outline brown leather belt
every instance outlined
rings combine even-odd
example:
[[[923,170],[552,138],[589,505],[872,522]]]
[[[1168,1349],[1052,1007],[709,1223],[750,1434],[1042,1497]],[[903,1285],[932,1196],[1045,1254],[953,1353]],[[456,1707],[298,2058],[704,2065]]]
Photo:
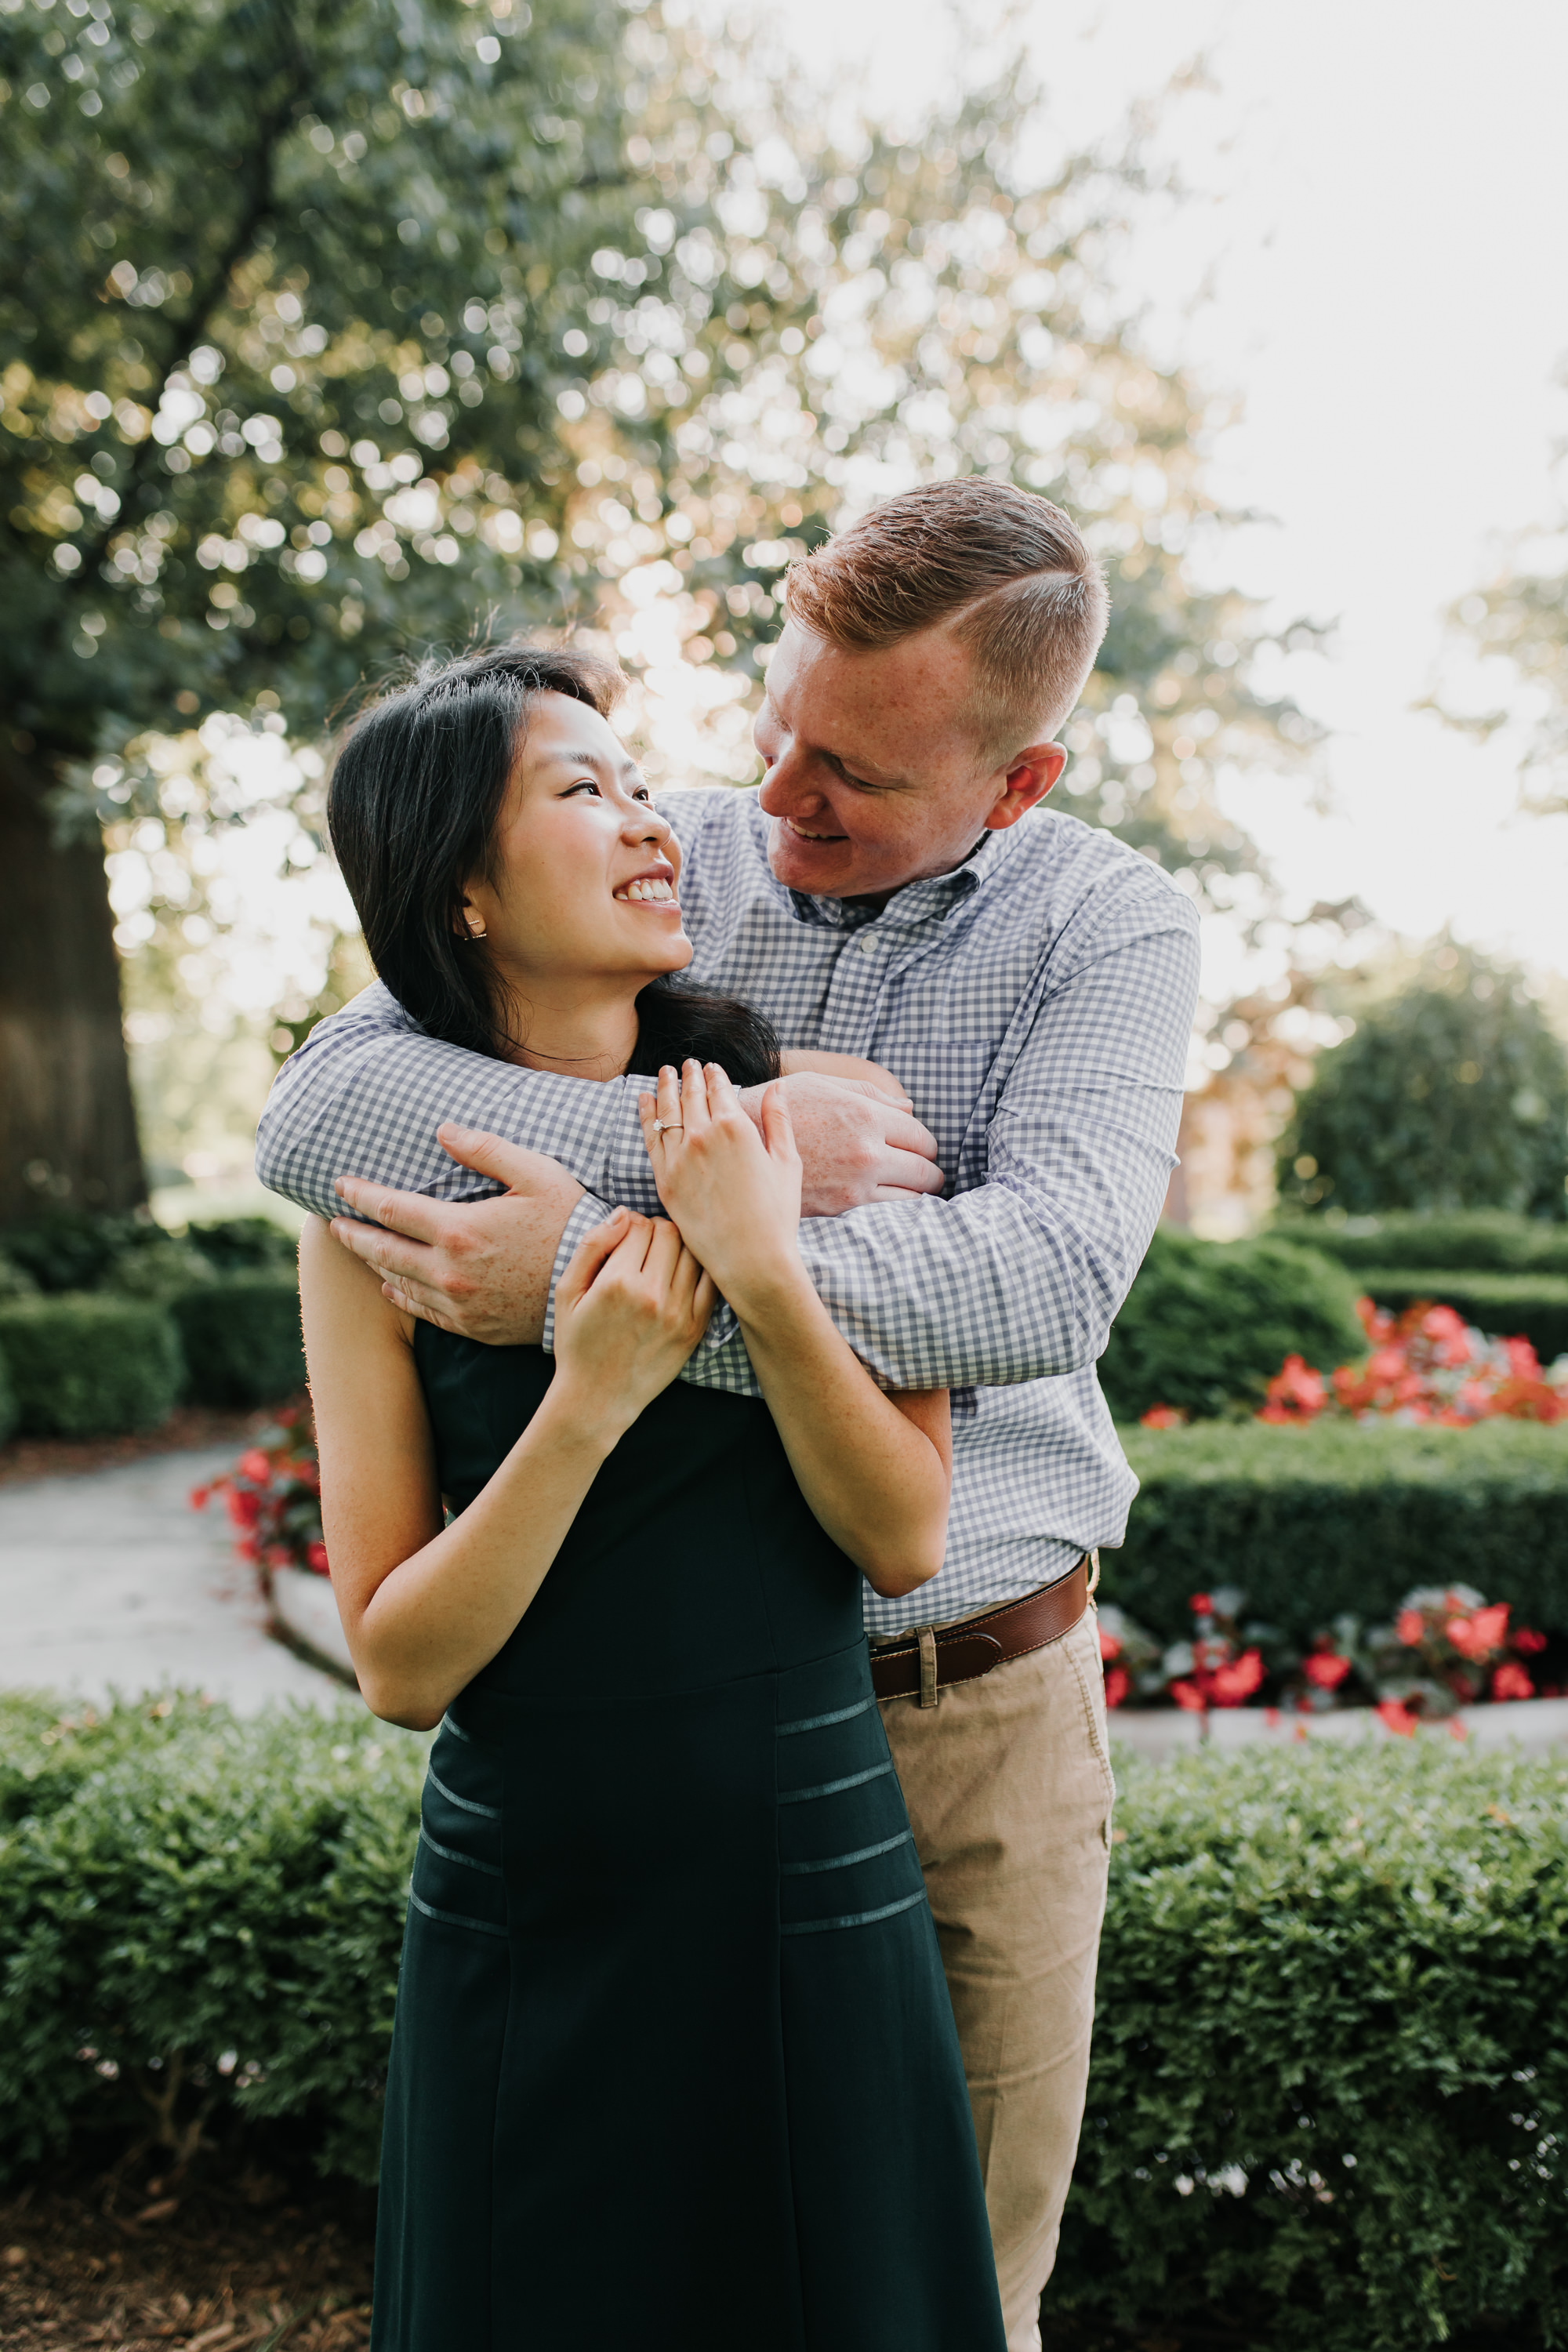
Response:
[[[985,1675],[1000,1664],[1032,1652],[1062,1637],[1080,1621],[1098,1579],[1098,1555],[1085,1555],[1067,1575],[1023,1598],[942,1629],[923,1628],[871,1651],[872,1681],[879,1700],[917,1696],[923,1706],[934,1705],[939,1688]]]

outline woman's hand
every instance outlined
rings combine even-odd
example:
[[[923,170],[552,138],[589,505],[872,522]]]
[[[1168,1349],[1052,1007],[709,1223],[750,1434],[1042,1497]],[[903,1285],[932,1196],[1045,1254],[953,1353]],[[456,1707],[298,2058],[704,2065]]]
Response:
[[[805,1279],[795,1238],[801,1209],[802,1172],[784,1088],[775,1082],[762,1097],[760,1131],[740,1103],[729,1078],[717,1065],[703,1066],[687,1061],[679,1078],[668,1065],[659,1074],[658,1096],[640,1095],[639,1113],[660,1199],[691,1249],[737,1312],[782,1286],[793,1286]]]
[[[557,1286],[554,1339],[557,1386],[565,1391],[561,1400],[585,1422],[603,1425],[617,1438],[677,1376],[703,1335],[715,1300],[715,1287],[675,1225],[619,1209],[583,1238]]]

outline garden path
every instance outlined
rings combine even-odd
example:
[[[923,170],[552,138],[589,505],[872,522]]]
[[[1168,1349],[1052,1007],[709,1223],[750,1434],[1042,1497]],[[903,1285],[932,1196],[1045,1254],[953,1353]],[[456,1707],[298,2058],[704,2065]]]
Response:
[[[86,1475],[50,1477],[0,1487],[0,1688],[45,1688],[98,1700],[115,1690],[130,1695],[174,1684],[202,1690],[247,1714],[281,1697],[331,1706],[346,1696],[342,1685],[270,1637],[253,1569],[236,1559],[220,1505],[198,1515],[189,1506],[190,1490],[231,1465],[235,1448],[230,1445],[174,1453]]]

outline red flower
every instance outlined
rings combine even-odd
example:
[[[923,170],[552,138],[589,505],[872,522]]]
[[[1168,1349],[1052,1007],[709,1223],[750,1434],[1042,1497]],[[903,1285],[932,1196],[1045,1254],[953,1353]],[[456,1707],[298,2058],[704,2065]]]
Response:
[[[1496,1667],[1491,1676],[1491,1696],[1495,1701],[1514,1701],[1531,1698],[1534,1696],[1534,1682],[1523,1666],[1513,1661],[1507,1661]]]
[[[318,1541],[308,1545],[306,1553],[307,1564],[310,1570],[323,1576],[330,1573],[327,1551],[324,1543]]]
[[[1477,1610],[1471,1616],[1455,1615],[1446,1622],[1443,1631],[1454,1648],[1465,1658],[1479,1662],[1501,1647],[1506,1640],[1510,1604],[1500,1603]]]
[[[261,1497],[252,1491],[230,1489],[226,1496],[226,1507],[232,1523],[238,1527],[254,1528],[259,1520],[262,1505]]]
[[[1100,1651],[1102,1662],[1109,1663],[1120,1655],[1121,1645],[1118,1639],[1101,1625],[1098,1629]]]
[[[251,1447],[242,1454],[236,1466],[236,1475],[265,1486],[269,1482],[272,1473],[272,1465],[267,1454],[258,1447]]]
[[[1308,1680],[1319,1688],[1331,1691],[1337,1689],[1351,1671],[1352,1660],[1324,1651],[1308,1657],[1304,1664],[1304,1672]]]
[[[1513,1645],[1516,1651],[1527,1655],[1538,1654],[1547,1646],[1547,1638],[1542,1632],[1521,1626],[1516,1630],[1513,1638]]]
[[[1395,1630],[1398,1640],[1406,1646],[1416,1646],[1422,1640],[1426,1631],[1425,1621],[1420,1612],[1415,1609],[1405,1609],[1401,1611],[1396,1620]]]
[[[1416,1719],[1404,1703],[1396,1699],[1386,1699],[1377,1704],[1375,1713],[1390,1732],[1407,1737],[1414,1736]]]
[[[1194,1614],[1202,1616],[1213,1615],[1213,1599],[1207,1592],[1198,1592],[1190,1596],[1189,1606]]]
[[[1116,1708],[1123,1703],[1130,1688],[1130,1676],[1125,1667],[1112,1666],[1105,1676],[1105,1696],[1108,1708]]]
[[[1170,1685],[1170,1695],[1178,1706],[1188,1711],[1204,1712],[1206,1706],[1203,1695],[1195,1684],[1185,1680],[1176,1680]]]
[[[1215,1705],[1227,1707],[1239,1706],[1259,1687],[1264,1677],[1264,1669],[1260,1653],[1255,1647],[1245,1652],[1232,1663],[1218,1666],[1213,1676],[1213,1698]]]
[[[1186,1412],[1158,1402],[1140,1416],[1140,1425],[1150,1429],[1162,1430],[1184,1426],[1187,1419]]]

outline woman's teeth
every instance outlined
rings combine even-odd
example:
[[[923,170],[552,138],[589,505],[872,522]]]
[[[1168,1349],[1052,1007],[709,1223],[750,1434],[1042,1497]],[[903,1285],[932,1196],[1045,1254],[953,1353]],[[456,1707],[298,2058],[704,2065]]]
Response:
[[[674,903],[675,894],[669,884],[660,878],[635,880],[612,894],[618,899],[658,903]]]

